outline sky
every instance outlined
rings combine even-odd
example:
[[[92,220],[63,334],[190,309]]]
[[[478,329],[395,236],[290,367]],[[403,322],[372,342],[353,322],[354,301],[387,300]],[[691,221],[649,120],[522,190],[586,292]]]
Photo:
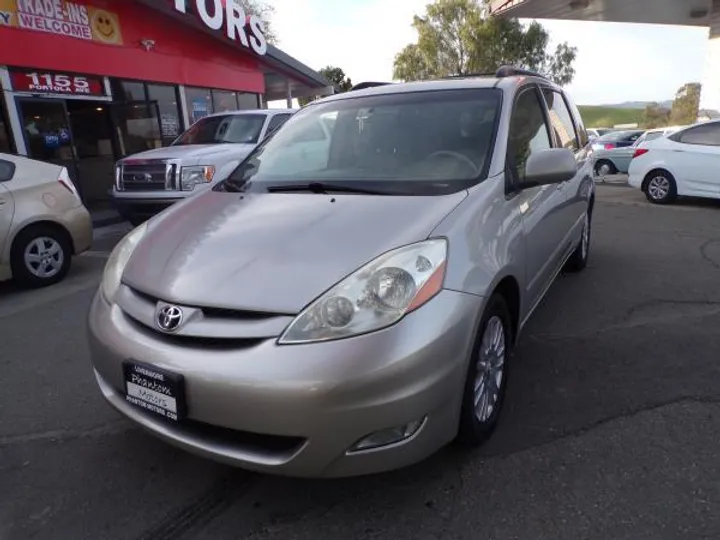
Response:
[[[708,31],[704,28],[569,21],[539,21],[549,32],[553,43],[567,42],[578,48],[575,79],[567,88],[579,105],[615,104],[627,101],[662,101],[671,99],[684,83],[702,80]],[[341,67],[354,82],[391,80],[394,56],[406,45],[415,41],[416,35],[411,25],[413,15],[423,13],[428,0],[267,0],[275,9],[273,21],[281,49],[314,69],[330,65]]]

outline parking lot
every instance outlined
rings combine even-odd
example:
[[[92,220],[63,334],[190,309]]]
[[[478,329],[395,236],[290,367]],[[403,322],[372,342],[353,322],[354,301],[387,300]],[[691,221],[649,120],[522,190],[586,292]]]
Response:
[[[55,288],[23,293],[8,285],[0,286],[0,369],[0,539],[167,539],[238,538],[357,539],[382,538],[408,539],[463,538],[600,539],[717,538],[720,533],[720,290],[720,203],[690,201],[667,207],[649,206],[642,194],[626,187],[599,185],[590,264],[584,274],[561,276],[527,327],[516,355],[501,425],[490,443],[475,453],[451,446],[422,464],[392,473],[357,479],[304,481],[250,474],[197,458],[157,441],[123,420],[106,405],[95,385],[86,345],[85,316],[108,252],[125,229],[119,226],[98,236],[93,252],[78,259],[71,277]]]

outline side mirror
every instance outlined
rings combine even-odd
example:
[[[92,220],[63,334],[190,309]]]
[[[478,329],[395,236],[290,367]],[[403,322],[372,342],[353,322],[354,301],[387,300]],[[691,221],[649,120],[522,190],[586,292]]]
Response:
[[[521,182],[521,189],[524,189],[537,186],[562,183],[571,179],[577,174],[578,168],[573,151],[563,148],[561,149],[548,149],[540,151],[534,153],[528,158],[525,169],[525,175]]]

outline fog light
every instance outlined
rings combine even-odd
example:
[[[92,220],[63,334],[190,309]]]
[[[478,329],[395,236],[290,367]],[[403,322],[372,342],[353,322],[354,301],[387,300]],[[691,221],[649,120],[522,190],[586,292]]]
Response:
[[[378,431],[371,434],[365,437],[359,441],[348,450],[349,453],[372,449],[397,443],[412,437],[421,428],[425,421],[425,418],[418,420],[405,425]]]

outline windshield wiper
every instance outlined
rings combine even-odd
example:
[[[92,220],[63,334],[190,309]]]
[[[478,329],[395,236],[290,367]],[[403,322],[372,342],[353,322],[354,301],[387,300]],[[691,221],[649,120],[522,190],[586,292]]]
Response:
[[[345,184],[341,184],[321,182],[311,182],[313,183],[301,184],[273,185],[267,188],[267,192],[274,193],[309,192],[320,194],[328,194],[333,192],[340,193],[365,194],[370,195],[390,195],[393,193],[383,190],[378,190],[360,187],[356,187]]]

